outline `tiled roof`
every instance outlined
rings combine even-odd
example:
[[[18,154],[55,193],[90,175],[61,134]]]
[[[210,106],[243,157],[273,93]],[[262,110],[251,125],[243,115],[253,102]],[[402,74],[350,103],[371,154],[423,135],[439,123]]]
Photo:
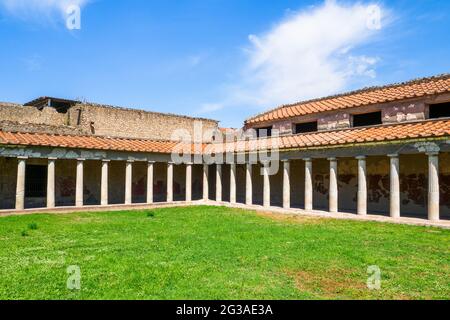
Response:
[[[279,120],[316,113],[369,105],[383,103],[441,93],[450,92],[450,74],[445,75],[420,79],[398,84],[381,87],[374,87],[335,96],[287,105],[271,110],[246,120],[246,125]]]
[[[389,125],[360,128],[355,128],[314,133],[293,135],[246,141],[242,141],[208,147],[205,151],[218,153],[223,152],[242,152],[264,150],[269,149],[273,146],[281,150],[292,149],[302,149],[332,146],[343,146],[358,143],[366,143],[389,142],[410,139],[432,138],[443,137],[450,137],[450,119],[445,120],[436,120]]]
[[[123,151],[131,152],[162,153],[167,154],[172,152],[179,143],[174,141],[157,141],[141,139],[129,139],[94,136],[62,135],[58,135],[42,133],[30,133],[8,132],[0,131],[0,145],[13,145],[32,146],[55,147],[81,149],[100,150]],[[184,146],[194,153],[194,145],[190,143]],[[178,146],[177,150],[181,150]]]
[[[233,143],[201,145],[202,152],[237,152],[254,151],[268,149],[273,145],[281,149],[301,149],[332,146],[343,146],[356,143],[389,142],[401,140],[427,138],[450,137],[450,119],[444,119],[372,127],[356,128],[296,135],[285,136],[255,140],[234,142]],[[125,139],[91,136],[56,135],[39,133],[21,133],[0,131],[0,145],[10,145],[54,147],[97,150],[125,151],[130,152],[161,153],[167,154],[181,149],[177,142],[171,141],[157,141],[133,139]],[[185,149],[195,153],[195,146],[189,143],[184,145]]]

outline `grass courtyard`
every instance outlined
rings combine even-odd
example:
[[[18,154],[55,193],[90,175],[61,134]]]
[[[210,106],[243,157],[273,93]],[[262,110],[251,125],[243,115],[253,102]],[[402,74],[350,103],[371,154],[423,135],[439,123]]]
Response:
[[[188,207],[138,211],[0,217],[0,299],[450,299],[450,230],[377,223],[280,216],[219,207]],[[367,289],[367,267],[377,265],[381,270],[381,289],[373,291]],[[67,290],[68,266],[79,266],[81,273],[81,290]]]

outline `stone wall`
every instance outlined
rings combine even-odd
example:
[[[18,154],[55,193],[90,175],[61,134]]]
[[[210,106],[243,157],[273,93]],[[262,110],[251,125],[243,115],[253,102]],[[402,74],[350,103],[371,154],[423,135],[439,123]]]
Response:
[[[5,121],[16,122],[22,124],[45,124],[51,126],[60,126],[67,125],[67,115],[63,113],[59,113],[53,108],[48,107],[44,107],[42,110],[38,110],[37,108],[29,106],[24,106],[16,104],[6,104],[2,103],[0,106],[0,121]]]
[[[40,133],[44,132],[45,133],[57,134],[62,135],[83,135],[88,133],[79,128],[70,126],[62,125],[55,126],[53,125],[40,124],[26,123],[22,123],[10,121],[4,121],[0,120],[0,129],[5,131],[12,132]]]
[[[0,129],[10,131],[33,132],[45,132],[55,134],[71,134],[94,135],[129,138],[135,138],[161,140],[173,140],[175,131],[180,130],[185,135],[189,135],[199,141],[204,136],[194,137],[194,128],[201,125],[200,130],[212,132],[218,130],[218,122],[213,120],[196,118],[130,109],[91,104],[78,104],[70,108],[65,112],[58,112],[52,107],[44,107],[41,111],[35,107],[1,103],[0,108]]]
[[[203,130],[216,130],[218,126],[217,122],[212,120],[192,118],[188,117],[129,109],[87,104],[77,104],[69,110],[69,124],[73,126],[78,126],[84,131],[97,135],[106,136],[163,140],[174,140],[173,134],[177,130],[184,130],[194,138],[194,125],[196,122],[201,123]]]

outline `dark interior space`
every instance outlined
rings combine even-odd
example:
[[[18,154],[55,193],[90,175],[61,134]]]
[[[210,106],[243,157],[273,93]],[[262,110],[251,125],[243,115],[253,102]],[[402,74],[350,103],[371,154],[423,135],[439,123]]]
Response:
[[[445,103],[432,105],[429,106],[429,115],[430,119],[433,119],[450,117],[450,102],[447,102],[449,103]]]
[[[362,127],[382,124],[382,112],[380,111],[378,112],[369,113],[363,114],[353,115],[353,127]]]
[[[295,129],[295,133],[297,134],[313,132],[317,132],[318,130],[318,124],[316,120],[315,122],[311,122],[303,123],[296,124]]]

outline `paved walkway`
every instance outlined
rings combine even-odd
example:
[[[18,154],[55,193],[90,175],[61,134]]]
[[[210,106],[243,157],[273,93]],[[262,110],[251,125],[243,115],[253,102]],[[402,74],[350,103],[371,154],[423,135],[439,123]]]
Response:
[[[434,222],[425,219],[404,217],[394,219],[387,216],[375,215],[360,216],[350,213],[331,213],[323,211],[307,211],[300,209],[285,209],[278,207],[273,207],[267,208],[257,205],[250,206],[243,204],[231,204],[227,202],[203,201],[198,201],[186,202],[182,201],[169,204],[167,203],[143,204],[121,205],[95,206],[71,207],[60,207],[49,209],[27,209],[22,211],[10,210],[0,210],[0,217],[5,216],[35,214],[40,213],[53,214],[83,212],[97,212],[112,211],[139,210],[159,208],[179,207],[195,205],[202,205],[221,206],[251,210],[262,212],[269,212],[279,214],[283,214],[305,216],[324,218],[348,220],[367,221],[373,221],[385,223],[403,224],[420,226],[437,227],[446,229],[450,229],[450,220],[443,220]]]

